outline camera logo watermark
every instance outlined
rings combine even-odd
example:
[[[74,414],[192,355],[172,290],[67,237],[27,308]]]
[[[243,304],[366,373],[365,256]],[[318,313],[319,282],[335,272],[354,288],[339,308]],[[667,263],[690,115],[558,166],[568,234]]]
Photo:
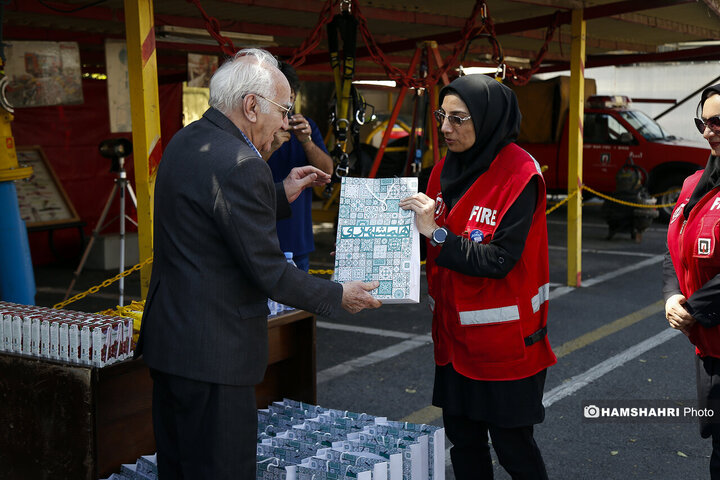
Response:
[[[671,423],[692,422],[702,418],[708,421],[720,423],[720,405],[705,406],[699,407],[695,401],[661,400],[596,400],[583,402],[582,415],[584,420],[593,422],[620,423],[650,422],[657,423]]]

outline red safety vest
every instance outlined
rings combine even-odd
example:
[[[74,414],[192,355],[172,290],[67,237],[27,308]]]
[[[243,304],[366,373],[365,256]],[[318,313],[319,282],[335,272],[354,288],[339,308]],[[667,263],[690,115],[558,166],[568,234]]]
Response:
[[[537,204],[522,256],[505,278],[497,279],[465,275],[437,265],[435,261],[441,248],[428,245],[426,268],[433,319],[434,358],[438,365],[452,364],[456,371],[467,377],[479,380],[514,380],[528,377],[554,364],[556,360],[545,334],[549,294],[548,245],[545,213],[546,201],[545,185],[537,163],[529,154],[513,143],[502,148],[487,172],[483,173],[449,212],[443,202],[440,181],[444,159],[434,167],[430,177],[427,194],[436,201],[435,220],[456,234],[480,243],[488,244],[506,212],[535,175],[539,180]]]
[[[671,218],[668,230],[667,243],[682,294],[688,298],[711,279],[720,273],[720,249],[716,250],[720,237],[720,186],[706,193],[690,212],[689,218],[685,219],[683,210],[702,174],[700,170],[686,179]],[[706,328],[695,322],[689,333],[689,339],[696,347],[698,355],[720,357],[720,326]]]

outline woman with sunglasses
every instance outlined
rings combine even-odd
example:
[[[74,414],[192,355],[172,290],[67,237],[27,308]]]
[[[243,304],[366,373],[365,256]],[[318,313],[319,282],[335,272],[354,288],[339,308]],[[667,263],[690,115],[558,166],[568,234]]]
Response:
[[[714,417],[700,417],[700,433],[703,438],[712,437],[712,454],[710,460],[711,479],[720,480],[720,247],[720,142],[720,84],[704,89],[698,108],[702,117],[694,119],[698,129],[709,143],[711,151],[706,167],[686,179],[671,217],[667,236],[668,252],[665,257],[663,273],[666,317],[671,327],[682,331],[696,348],[696,359],[698,408],[710,408],[714,410]]]
[[[547,367],[557,362],[547,339],[546,327],[549,287],[547,230],[545,216],[545,186],[537,161],[514,143],[519,131],[521,118],[515,94],[508,88],[485,75],[468,75],[457,79],[440,91],[441,108],[434,113],[448,147],[448,154],[433,169],[426,194],[419,193],[401,201],[401,207],[415,211],[418,229],[429,241],[426,267],[433,318],[434,353],[436,365],[433,404],[442,408],[445,431],[453,446],[450,453],[456,479],[493,479],[493,468],[488,441],[489,434],[500,463],[513,479],[546,479],[547,475],[542,456],[534,440],[533,427],[545,419],[542,399]]]

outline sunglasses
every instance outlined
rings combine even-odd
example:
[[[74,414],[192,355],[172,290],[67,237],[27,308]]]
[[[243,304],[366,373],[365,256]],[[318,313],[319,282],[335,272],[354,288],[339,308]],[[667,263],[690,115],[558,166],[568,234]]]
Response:
[[[461,117],[457,115],[447,115],[444,111],[440,110],[435,110],[433,113],[438,124],[441,126],[446,118],[452,127],[459,127],[467,120],[471,119],[471,116]]]
[[[706,128],[710,128],[711,131],[715,134],[720,134],[720,115],[716,115],[704,121],[700,118],[694,118],[695,125],[698,130],[701,134],[704,134]]]
[[[293,113],[292,114],[293,109],[293,105],[285,106],[271,100],[257,93],[253,93],[254,95],[263,99],[280,108],[281,112],[284,117],[290,117]]]

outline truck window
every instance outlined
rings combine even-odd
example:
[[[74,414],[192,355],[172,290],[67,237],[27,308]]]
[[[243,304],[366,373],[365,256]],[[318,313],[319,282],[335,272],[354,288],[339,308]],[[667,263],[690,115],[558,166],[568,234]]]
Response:
[[[668,138],[668,137],[659,125],[653,120],[641,111],[635,110],[618,111],[620,115],[647,140],[650,141],[660,140]]]
[[[607,114],[599,113],[587,113],[584,115],[583,138],[584,143],[593,144],[629,144],[633,143],[633,138],[631,133],[613,117]]]

